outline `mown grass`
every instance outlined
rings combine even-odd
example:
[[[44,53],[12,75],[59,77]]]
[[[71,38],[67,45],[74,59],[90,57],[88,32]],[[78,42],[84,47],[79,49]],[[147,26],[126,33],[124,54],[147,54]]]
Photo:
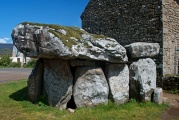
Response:
[[[110,102],[108,106],[102,105],[92,108],[85,108],[87,107],[76,109],[74,114],[68,113],[67,111],[63,110],[62,111],[56,108],[51,107],[44,104],[40,102],[36,104],[33,104],[27,100],[27,93],[26,80],[22,80],[22,81],[6,83],[4,84],[0,84],[0,119],[3,120],[50,120],[48,119],[55,120],[145,120],[160,120],[162,111],[166,109],[168,105],[158,105],[153,103],[147,102],[149,103],[137,103],[137,102],[133,100],[130,102],[126,104],[122,105],[116,105]]]

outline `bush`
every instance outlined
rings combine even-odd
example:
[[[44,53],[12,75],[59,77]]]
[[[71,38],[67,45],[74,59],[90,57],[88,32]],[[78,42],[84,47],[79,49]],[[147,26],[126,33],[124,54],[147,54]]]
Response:
[[[21,67],[21,63],[19,62],[20,63],[12,62],[9,56],[6,55],[4,56],[0,59],[0,66],[5,67]]]
[[[179,93],[179,75],[177,74],[167,74],[169,75],[164,75],[166,76],[162,79],[161,83],[162,82],[161,86],[158,87],[162,87],[165,91],[166,90],[171,93],[175,94]]]
[[[21,67],[21,63],[20,62],[16,63],[17,62],[11,62],[9,65],[9,67]]]
[[[9,56],[6,55],[4,56],[0,59],[0,66],[7,67],[11,62],[11,60]]]
[[[30,59],[32,60],[28,61],[26,65],[23,66],[26,68],[33,68],[34,67],[37,60],[35,59]]]

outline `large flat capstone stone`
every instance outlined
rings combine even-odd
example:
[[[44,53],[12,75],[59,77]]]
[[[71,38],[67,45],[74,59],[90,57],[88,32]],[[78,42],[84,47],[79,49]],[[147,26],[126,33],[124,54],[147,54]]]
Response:
[[[78,59],[92,60],[105,61],[113,63],[123,63],[128,61],[125,48],[122,46],[114,39],[100,35],[96,35],[90,34],[83,30],[75,27],[68,27],[56,25],[43,24],[35,23],[23,23],[19,24],[14,28],[12,33],[12,37],[14,44],[20,52],[24,53],[28,57],[49,58],[71,59],[75,59],[80,58]]]

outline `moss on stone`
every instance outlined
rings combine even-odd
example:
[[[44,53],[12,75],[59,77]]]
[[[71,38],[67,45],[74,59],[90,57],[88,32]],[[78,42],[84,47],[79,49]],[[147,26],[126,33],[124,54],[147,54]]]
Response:
[[[51,28],[56,30],[63,29],[65,30],[67,27],[54,24],[46,24],[40,23],[28,22],[24,22],[20,24],[24,25],[28,25],[26,24],[37,26],[42,26]]]
[[[107,37],[103,35],[91,34],[94,38],[105,38]]]
[[[20,24],[27,25],[25,24],[40,26],[48,27],[52,29],[55,29],[53,30],[49,30],[49,32],[53,34],[57,37],[60,38],[65,45],[71,47],[72,45],[76,45],[77,43],[70,37],[73,37],[79,40],[82,39],[82,34],[85,34],[86,32],[79,29],[80,28],[73,27],[69,27],[63,26],[52,24],[44,24],[38,23],[28,22],[24,22]],[[64,30],[68,33],[65,35],[57,31],[60,30]]]
[[[82,36],[82,34],[88,34],[87,32],[80,29],[76,27],[72,27],[62,26],[54,24],[48,24],[38,23],[28,22],[24,22],[20,24],[24,25],[28,25],[27,24],[36,26],[40,26],[52,28],[48,30],[50,31],[49,32],[55,35],[56,37],[60,38],[60,39],[64,44],[65,45],[71,47],[72,45],[76,45],[77,44],[76,41],[71,38],[72,37],[73,37],[79,40],[83,39]],[[106,38],[105,36],[101,35],[90,34],[92,37],[93,36],[95,38]],[[59,30],[64,30],[66,31],[66,35],[65,35],[58,31]],[[86,46],[89,47],[91,47],[87,44],[89,43],[85,43]]]
[[[74,40],[70,39],[67,39],[65,35],[61,35],[60,33],[50,30],[48,31],[50,32],[60,39],[63,43],[65,46],[72,47],[72,45],[77,45],[77,44]]]
[[[92,46],[88,46],[90,45],[86,42],[85,41],[84,46],[86,46],[88,48],[92,48]]]

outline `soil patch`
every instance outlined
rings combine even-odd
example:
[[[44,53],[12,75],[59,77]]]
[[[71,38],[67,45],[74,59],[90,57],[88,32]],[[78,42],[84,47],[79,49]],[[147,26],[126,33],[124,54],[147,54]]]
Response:
[[[164,95],[163,98],[164,96],[163,100],[164,98],[164,103],[166,103],[170,106],[169,107],[162,115],[162,120],[179,120],[179,94],[172,94],[165,92],[164,91]]]

